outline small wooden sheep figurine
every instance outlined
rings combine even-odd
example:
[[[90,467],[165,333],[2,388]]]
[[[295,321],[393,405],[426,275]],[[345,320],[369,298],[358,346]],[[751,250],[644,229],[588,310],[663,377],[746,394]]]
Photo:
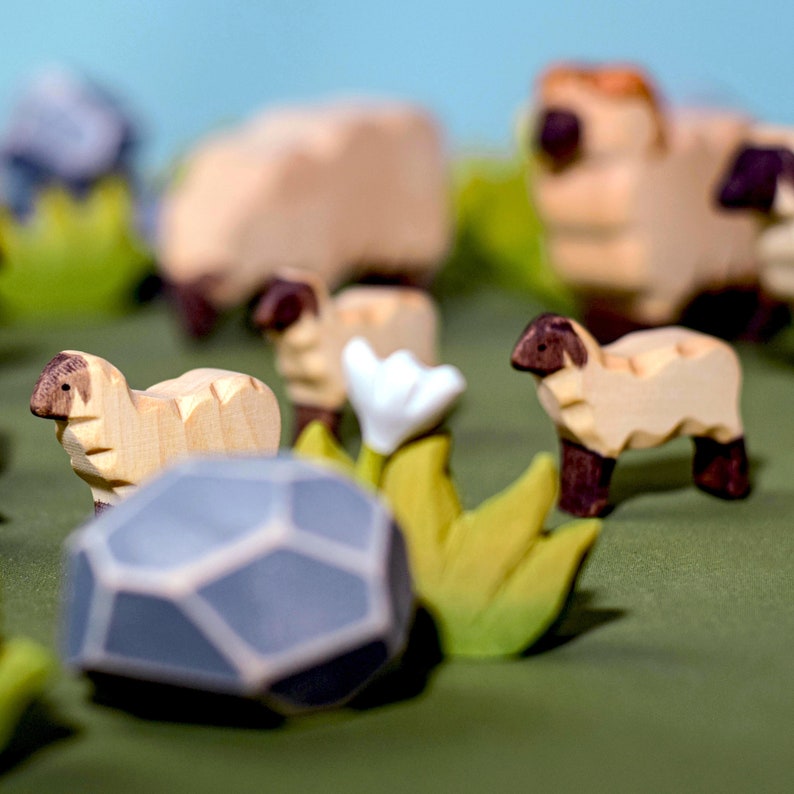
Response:
[[[349,287],[332,296],[320,277],[305,271],[284,271],[270,283],[254,314],[254,321],[275,344],[278,369],[286,381],[288,395],[295,408],[295,438],[311,420],[320,420],[333,432],[337,432],[342,410],[347,400],[347,387],[342,364],[342,351],[349,340],[356,336],[365,337],[380,358],[402,349],[410,350],[424,365],[436,364],[437,314],[433,301],[425,291],[416,288],[357,285]]]
[[[727,210],[745,210],[744,214],[757,222],[756,254],[758,258],[761,283],[769,294],[781,299],[790,305],[794,305],[794,129],[761,126],[753,131],[750,139],[737,152],[734,160],[726,171],[718,191],[718,201]]]
[[[313,106],[271,109],[237,128],[202,142],[188,158],[182,176],[165,197],[159,233],[159,258],[163,276],[180,302],[190,331],[198,336],[210,329],[217,313],[256,298],[279,268],[300,268],[319,275],[331,290],[343,283],[372,276],[384,282],[426,286],[447,252],[451,234],[446,158],[440,130],[434,119],[420,107],[396,102],[336,102]]]
[[[512,352],[512,366],[536,376],[540,403],[555,424],[561,443],[561,475],[560,508],[578,516],[598,516],[607,510],[610,480],[617,458],[624,450],[656,447],[677,436],[692,436],[695,447],[693,471],[696,486],[723,499],[740,499],[749,493],[748,464],[739,409],[741,370],[737,356],[729,345],[712,337],[683,328],[671,327],[634,332],[603,348],[576,321],[547,313],[530,322]]]
[[[74,472],[90,485],[96,513],[117,503],[144,481],[176,459],[192,454],[219,454],[242,453],[268,455],[277,451],[280,438],[281,422],[277,400],[267,385],[247,375],[216,369],[193,369],[178,378],[156,384],[144,391],[131,390],[120,370],[98,356],[76,351],[64,351],[55,356],[45,367],[34,388],[30,405],[33,415],[56,421],[56,437],[69,454]]]
[[[604,343],[632,329],[676,323],[686,314],[688,324],[726,336],[741,335],[754,317],[759,299],[753,243],[754,229],[751,219],[722,211],[712,199],[716,182],[733,153],[750,128],[750,120],[730,110],[706,109],[666,114],[651,80],[636,68],[625,66],[590,67],[565,64],[551,68],[541,77],[532,120],[530,189],[545,229],[551,265],[581,298],[586,326]],[[699,295],[716,290],[731,311],[716,311],[704,301],[694,302]]]

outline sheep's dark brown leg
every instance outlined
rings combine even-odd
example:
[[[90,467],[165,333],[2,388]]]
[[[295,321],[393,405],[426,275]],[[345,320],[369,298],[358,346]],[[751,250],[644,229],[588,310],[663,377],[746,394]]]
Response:
[[[205,298],[197,285],[168,285],[167,292],[175,306],[185,331],[194,339],[200,339],[208,336],[215,327],[219,317],[217,309]]]
[[[609,502],[609,489],[612,475],[616,463],[616,459],[604,457],[578,444],[561,439],[561,460],[559,508],[579,517],[592,517],[602,515],[606,512]]]
[[[319,421],[326,426],[338,440],[339,436],[342,412],[330,409],[307,405],[294,405],[294,419],[293,444],[298,438],[307,425],[313,421]]]
[[[695,448],[693,464],[693,473],[694,481],[698,488],[723,499],[738,499],[747,496],[750,490],[748,473],[749,467],[744,441],[742,437],[726,444],[722,444],[710,438],[704,437],[693,437]]]

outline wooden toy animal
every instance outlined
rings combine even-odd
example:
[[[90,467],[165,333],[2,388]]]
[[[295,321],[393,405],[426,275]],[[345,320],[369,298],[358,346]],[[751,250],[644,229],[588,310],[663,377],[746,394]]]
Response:
[[[566,63],[549,69],[539,81],[531,143],[532,154],[530,190],[545,228],[551,264],[582,299],[586,326],[602,341],[610,341],[628,330],[677,322],[685,314],[687,323],[724,336],[739,336],[751,322],[757,309],[757,275],[753,248],[754,226],[751,219],[719,211],[712,198],[715,186],[733,151],[750,130],[750,120],[734,112],[714,109],[666,114],[651,80],[636,68],[627,66],[583,67]],[[697,313],[694,301],[703,292],[727,292],[722,301],[729,309]]]
[[[74,472],[90,485],[97,513],[121,500],[145,480],[176,459],[192,454],[220,454],[243,453],[266,455],[277,452],[281,426],[278,403],[269,386],[247,375],[216,369],[194,369],[177,378],[156,384],[144,391],[131,390],[120,370],[98,356],[76,351],[64,351],[55,356],[45,367],[34,388],[30,405],[33,415],[55,420],[57,438],[69,455]]]
[[[794,130],[775,127],[758,127],[753,133],[750,140],[737,151],[735,158],[726,172],[718,191],[718,200],[723,207],[730,210],[743,210],[758,223],[756,252],[759,262],[761,282],[768,293],[794,305]]]
[[[288,395],[295,408],[295,439],[310,421],[318,419],[336,433],[347,396],[347,386],[342,364],[342,351],[349,340],[356,336],[365,337],[379,357],[384,357],[402,348],[413,352],[423,364],[436,364],[437,330],[437,312],[433,301],[424,290],[406,287],[361,285],[348,287],[335,295],[330,295],[323,279],[311,272],[281,271],[281,276],[271,282],[254,313],[254,321],[275,344],[277,366],[286,381]]]
[[[259,294],[280,267],[302,268],[320,276],[331,289],[351,279],[373,276],[388,282],[426,286],[447,250],[451,229],[445,156],[439,128],[429,114],[416,106],[392,102],[337,102],[322,105],[274,109],[199,145],[185,163],[183,176],[165,197],[161,221],[159,255],[163,275],[182,303],[190,329],[198,335],[210,328],[216,312],[244,303]]]
[[[723,499],[743,498],[749,491],[748,464],[739,409],[741,370],[737,356],[729,345],[712,337],[683,328],[671,327],[634,332],[603,348],[575,321],[548,313],[533,320],[523,332],[512,353],[512,366],[536,375],[539,400],[557,428],[561,444],[561,508],[578,516],[602,515],[608,506],[609,483],[617,458],[624,450],[656,447],[677,436],[692,436],[695,447],[693,471],[696,486]]]

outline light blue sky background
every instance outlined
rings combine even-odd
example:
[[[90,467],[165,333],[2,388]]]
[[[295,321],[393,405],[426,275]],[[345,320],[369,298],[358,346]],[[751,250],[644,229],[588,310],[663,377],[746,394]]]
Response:
[[[364,92],[413,98],[431,106],[444,121],[455,148],[508,147],[515,111],[527,96],[534,76],[552,59],[569,58],[637,60],[656,76],[665,94],[676,99],[705,96],[728,102],[770,121],[794,123],[794,0],[757,0],[753,3],[730,0],[633,0],[464,2],[408,0],[397,2],[229,0],[4,0],[0,44],[0,113],[4,113],[25,76],[46,62],[76,65],[121,92],[146,124],[147,136],[143,156],[148,166],[159,166],[209,128],[276,101],[322,97],[332,93]]]

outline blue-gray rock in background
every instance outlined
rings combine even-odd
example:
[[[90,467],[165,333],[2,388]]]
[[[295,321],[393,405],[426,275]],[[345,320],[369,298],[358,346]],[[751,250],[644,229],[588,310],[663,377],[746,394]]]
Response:
[[[61,185],[77,196],[82,195],[102,177],[117,174],[131,180],[133,173],[133,158],[139,134],[135,123],[118,98],[102,87],[89,80],[61,69],[51,69],[42,73],[31,81],[16,102],[0,138],[0,190],[3,202],[20,218],[30,214],[36,194],[46,185]]]

